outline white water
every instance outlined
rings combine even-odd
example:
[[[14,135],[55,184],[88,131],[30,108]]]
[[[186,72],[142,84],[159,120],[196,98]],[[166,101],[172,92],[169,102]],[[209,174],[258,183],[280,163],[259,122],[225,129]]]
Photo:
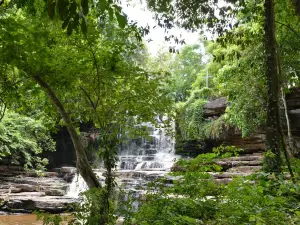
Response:
[[[152,129],[148,138],[139,138],[131,140],[128,143],[121,146],[118,154],[120,159],[117,171],[118,177],[116,180],[118,184],[123,185],[127,189],[134,189],[138,186],[145,186],[147,182],[165,174],[179,157],[174,154],[174,148],[175,142],[173,138],[167,135],[166,129],[162,128],[156,128],[148,124],[148,127]],[[80,192],[87,190],[87,186],[83,179],[80,175],[76,175],[71,184],[67,193],[67,196],[77,198]],[[104,181],[103,175],[104,170],[97,170],[96,173],[99,177],[100,181]]]

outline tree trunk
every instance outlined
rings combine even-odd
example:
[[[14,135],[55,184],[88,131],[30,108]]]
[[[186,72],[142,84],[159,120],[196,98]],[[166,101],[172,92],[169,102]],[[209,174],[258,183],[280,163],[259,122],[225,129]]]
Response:
[[[275,19],[274,0],[265,0],[264,8],[265,10],[265,24],[264,28],[265,32],[265,38],[266,70],[268,99],[267,100],[267,117],[266,142],[267,150],[269,150],[273,153],[272,156],[268,155],[266,157],[266,169],[270,172],[280,173],[281,171],[280,139],[280,134],[279,130],[278,121],[280,121],[278,108],[279,88],[279,79],[278,75],[277,54],[276,48],[275,27]]]
[[[80,174],[83,178],[87,184],[89,188],[97,187],[101,187],[101,185],[96,176],[92,170],[90,166],[86,155],[85,150],[75,129],[72,123],[71,119],[67,113],[63,105],[49,85],[39,76],[34,76],[33,78],[44,90],[50,98],[54,105],[55,105],[63,120],[65,125],[67,128],[72,140],[75,149],[77,161],[77,170],[78,168]]]
[[[281,95],[284,108],[284,110],[286,121],[287,126],[288,140],[287,145],[288,143],[289,151],[288,150],[289,157],[293,157],[293,156],[295,152],[293,146],[294,146],[293,142],[294,143],[293,137],[291,131],[289,118],[287,105],[286,102],[285,96],[283,88],[281,88]]]

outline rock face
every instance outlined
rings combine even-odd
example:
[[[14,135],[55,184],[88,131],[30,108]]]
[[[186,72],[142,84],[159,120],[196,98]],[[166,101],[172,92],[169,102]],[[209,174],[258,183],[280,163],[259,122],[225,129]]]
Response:
[[[76,156],[73,144],[70,136],[66,128],[67,127],[62,127],[54,134],[52,134],[53,139],[56,141],[56,151],[52,152],[47,152],[43,153],[45,157],[49,159],[49,163],[47,166],[48,169],[51,169],[66,166],[70,166],[75,167],[76,165]],[[89,135],[93,135],[95,131],[95,129],[92,124],[93,123],[83,123],[81,124],[80,125],[80,131],[82,135],[83,133],[82,137],[85,136],[83,139],[89,138]],[[92,161],[93,159],[92,151],[88,150],[90,151],[87,151],[87,155],[89,160]],[[92,145],[94,143],[85,143],[87,144],[91,144]]]
[[[176,153],[177,154],[183,156],[192,157],[196,157],[198,154],[203,153],[210,153],[213,147],[217,147],[218,145],[219,144],[214,141],[209,140],[201,141],[194,140],[190,140],[188,141],[177,141],[175,145]]]
[[[249,153],[260,152],[264,151],[265,147],[265,133],[262,131],[258,131],[250,135],[246,138],[242,138],[242,135],[240,131],[234,131],[230,132],[220,140],[218,142],[226,146],[234,146],[240,148],[244,150],[244,153]]]
[[[244,149],[244,154],[264,151],[265,147],[265,135],[264,128],[261,128],[246,138],[242,138],[242,135],[240,131],[236,129],[230,128],[223,136],[218,139],[207,140],[200,142],[196,140],[187,141],[180,143],[176,143],[176,153],[183,155],[189,155],[193,156],[197,155],[201,153],[206,153],[211,151],[213,147],[218,146],[222,144],[226,145],[233,146]],[[290,122],[292,135],[295,141],[296,146],[300,149],[300,88],[291,88],[289,93],[286,96],[286,100]],[[203,115],[204,119],[216,119],[222,115],[225,111],[228,103],[227,104],[226,98],[223,97],[212,101],[204,105],[204,111]],[[283,127],[283,128],[286,133],[286,127]],[[284,118],[283,124],[285,124],[285,118]]]
[[[49,164],[47,165],[48,169],[57,168],[57,167],[66,166],[76,166],[76,157],[75,152],[71,138],[66,128],[62,127],[56,133],[52,135],[53,138],[56,142],[56,151],[52,152],[47,152],[43,153],[45,157],[47,157],[49,161]]]
[[[209,102],[203,106],[204,110],[203,115],[204,118],[214,117],[218,117],[222,115],[224,113],[227,106],[227,101],[225,97],[223,97]]]
[[[61,168],[62,172],[46,172],[44,177],[39,177],[35,174],[24,171],[20,168],[6,167],[1,167],[0,174],[0,210],[12,212],[31,212],[36,210],[54,213],[60,213],[70,209],[70,205],[77,200],[66,196],[65,195],[70,184],[62,178],[68,174],[75,173],[75,168]]]

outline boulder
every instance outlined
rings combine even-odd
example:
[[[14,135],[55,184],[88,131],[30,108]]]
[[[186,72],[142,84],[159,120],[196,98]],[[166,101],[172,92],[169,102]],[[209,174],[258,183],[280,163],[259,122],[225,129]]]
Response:
[[[72,182],[73,179],[75,175],[75,173],[67,173],[63,176],[63,180],[69,183]]]
[[[222,115],[225,111],[227,106],[227,101],[225,97],[223,97],[209,102],[207,103],[203,106],[204,110],[203,115],[204,118],[213,117],[218,117]]]
[[[33,200],[29,199],[22,200],[16,199],[11,199],[13,200],[10,200],[6,203],[6,207],[9,209],[19,210],[17,209],[24,210],[34,210],[35,208],[35,202]]]

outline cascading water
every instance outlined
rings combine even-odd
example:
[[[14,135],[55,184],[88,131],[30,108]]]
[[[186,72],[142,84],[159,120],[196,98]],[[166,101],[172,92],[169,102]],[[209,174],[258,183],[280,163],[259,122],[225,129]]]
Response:
[[[151,130],[149,136],[146,138],[138,138],[130,140],[121,146],[118,153],[119,157],[119,163],[117,171],[117,177],[116,181],[126,189],[132,190],[137,189],[141,190],[145,188],[147,182],[165,174],[172,166],[178,157],[174,153],[174,147],[175,143],[174,138],[167,134],[167,130],[164,128],[156,128],[150,124],[145,124]],[[71,197],[78,197],[79,192],[86,190],[87,186],[82,177],[76,175],[73,180],[69,188],[67,195]],[[96,171],[96,173],[103,182],[104,179],[101,169]]]
[[[140,138],[131,140],[128,144],[121,147],[119,151],[119,160],[120,158],[119,169],[120,171],[124,170],[147,171],[151,171],[155,170],[162,171],[166,171],[170,169],[177,157],[174,154],[174,141],[171,137],[166,134],[166,130],[163,128],[156,128],[148,124],[148,126],[151,130],[150,134],[148,138]]]

